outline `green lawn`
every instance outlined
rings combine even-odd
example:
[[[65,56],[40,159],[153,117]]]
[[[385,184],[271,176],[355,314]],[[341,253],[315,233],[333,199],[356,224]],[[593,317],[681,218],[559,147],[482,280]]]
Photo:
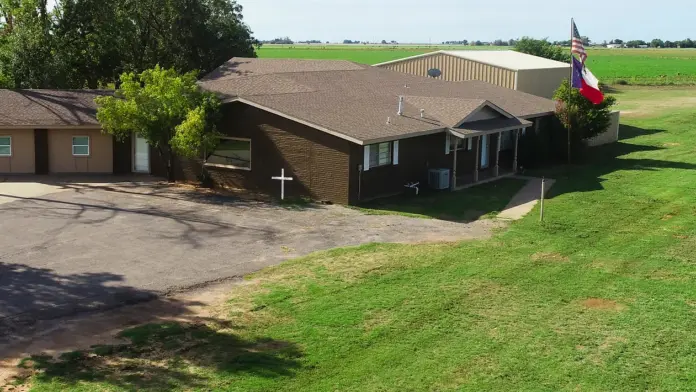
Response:
[[[624,82],[635,85],[696,85],[696,49],[588,49],[588,65],[594,74],[603,82],[609,84]],[[343,59],[368,64],[374,64],[439,50],[495,50],[510,49],[509,47],[471,46],[446,46],[442,45],[430,46],[425,45],[419,46],[400,45],[395,47],[388,46],[340,45],[264,45],[257,53],[263,58]]]
[[[139,327],[124,333],[135,341],[133,346],[105,347],[67,355],[58,362],[36,357],[32,364],[42,371],[26,381],[33,391],[160,390],[291,391],[499,391],[663,391],[696,390],[696,131],[696,108],[673,107],[651,117],[625,116],[621,143],[597,149],[589,165],[556,168],[542,173],[557,179],[546,206],[546,222],[541,225],[535,212],[489,240],[427,245],[373,245],[322,252],[259,272],[231,293],[224,321],[195,325],[164,324]],[[642,91],[632,90],[618,94],[622,106],[644,98]]]
[[[526,180],[512,179],[502,179],[496,181],[469,188],[456,192],[445,191],[441,192],[430,192],[424,189],[423,194],[418,196],[411,194],[407,196],[400,196],[384,199],[379,199],[365,204],[357,209],[371,215],[401,215],[420,218],[433,218],[456,221],[469,221],[488,218],[494,218],[509,202],[516,193],[526,184]]]

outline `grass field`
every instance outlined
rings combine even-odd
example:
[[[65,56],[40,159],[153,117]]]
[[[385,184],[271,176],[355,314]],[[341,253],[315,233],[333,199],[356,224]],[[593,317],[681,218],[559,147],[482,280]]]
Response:
[[[624,115],[621,142],[595,149],[590,164],[556,168],[537,173],[558,179],[546,204],[546,222],[540,225],[537,211],[488,240],[428,245],[374,245],[318,253],[257,273],[232,293],[222,321],[192,325],[166,324],[138,327],[123,334],[134,342],[131,346],[109,346],[67,354],[57,361],[39,357],[24,363],[41,371],[24,381],[35,391],[154,390],[297,391],[479,391],[483,390],[538,391],[661,391],[696,390],[696,257],[696,108],[676,105],[651,116]],[[652,90],[633,88],[617,93],[621,106],[639,107],[652,99]]]
[[[601,81],[608,84],[623,83],[638,85],[685,85],[696,84],[696,49],[589,49],[588,54],[588,65]],[[374,64],[439,50],[474,50],[511,49],[507,47],[425,46],[409,46],[401,45],[397,47],[383,46],[344,45],[265,45],[258,52],[259,56],[265,58],[345,59],[367,64]]]

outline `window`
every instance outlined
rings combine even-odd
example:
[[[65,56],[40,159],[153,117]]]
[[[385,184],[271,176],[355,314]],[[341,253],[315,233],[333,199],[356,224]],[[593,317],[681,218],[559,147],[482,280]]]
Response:
[[[462,139],[454,136],[450,136],[450,152],[454,151],[455,147],[455,143],[456,145],[456,149],[461,151],[465,149],[469,151],[473,149],[473,138]],[[464,147],[465,145],[466,143],[466,148]]]
[[[250,170],[251,168],[251,140],[249,139],[223,137],[213,152],[206,154],[206,165],[211,166]]]
[[[12,155],[11,142],[11,137],[9,136],[0,136],[0,157],[8,157]]]
[[[388,165],[392,163],[392,142],[385,142],[383,143],[375,144],[370,146],[369,166],[374,167]]]
[[[90,149],[89,144],[90,140],[89,136],[72,136],[72,156],[90,156]]]

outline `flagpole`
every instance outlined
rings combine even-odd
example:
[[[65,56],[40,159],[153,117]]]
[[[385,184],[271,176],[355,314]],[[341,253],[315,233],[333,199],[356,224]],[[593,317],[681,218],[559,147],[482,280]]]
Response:
[[[570,52],[571,62],[570,77],[568,81],[569,85],[568,101],[566,105],[567,118],[568,144],[568,164],[572,163],[571,162],[571,121],[570,117],[571,113],[570,107],[572,98],[572,92],[573,88],[572,85],[574,70],[574,65],[572,49],[573,43],[573,27],[574,21],[571,16],[570,37],[571,37],[570,44]]]

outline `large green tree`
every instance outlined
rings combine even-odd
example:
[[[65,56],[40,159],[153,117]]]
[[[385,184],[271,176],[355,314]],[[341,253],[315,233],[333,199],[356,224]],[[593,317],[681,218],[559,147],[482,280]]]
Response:
[[[528,37],[524,37],[516,41],[514,48],[516,51],[563,62],[570,62],[570,51],[554,45],[546,39],[536,39]]]
[[[212,70],[233,56],[254,57],[257,42],[243,20],[242,7],[234,0],[60,0],[50,13],[46,7],[46,0],[0,0],[0,82],[19,88],[93,88],[110,86],[118,83],[118,76],[124,72],[140,72],[158,65],[185,73],[196,70],[199,76]]]
[[[219,105],[219,101],[214,94],[201,90],[196,82],[197,72],[181,74],[172,69],[165,69],[158,66],[139,74],[125,72],[121,77],[121,83],[114,96],[97,97],[98,110],[97,117],[105,132],[112,135],[118,140],[123,140],[134,133],[140,137],[145,138],[158,152],[167,169],[167,174],[170,181],[174,180],[172,165],[175,156],[200,157],[204,150],[214,148],[218,134],[215,126]]]
[[[611,114],[612,108],[616,103],[616,99],[610,95],[605,95],[603,102],[596,105],[580,94],[579,89],[571,88],[568,79],[564,81],[554,94],[554,99],[558,102],[556,110],[556,115],[565,129],[569,133],[570,139],[570,144],[573,151],[579,151],[584,144],[583,142],[602,133],[607,130],[611,123]],[[569,154],[568,158],[569,162],[572,154]]]
[[[59,68],[52,58],[53,51],[55,46],[55,38],[52,34],[53,14],[47,10],[47,0],[0,0],[0,81],[5,87],[32,88],[44,88],[51,87],[59,78],[57,74]]]

